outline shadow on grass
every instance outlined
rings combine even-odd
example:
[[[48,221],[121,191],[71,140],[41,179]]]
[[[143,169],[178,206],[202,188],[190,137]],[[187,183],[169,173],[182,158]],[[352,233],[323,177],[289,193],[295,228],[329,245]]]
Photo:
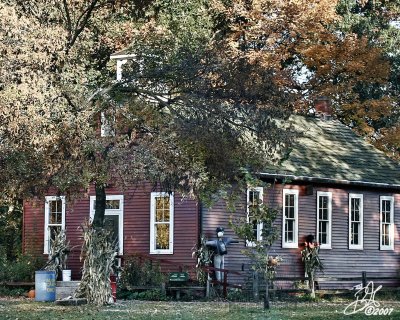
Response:
[[[326,320],[335,319],[365,319],[366,315],[362,312],[349,316],[344,315],[343,312],[349,300],[333,302],[322,300],[318,302],[274,302],[271,310],[266,311],[262,310],[262,304],[233,302],[186,302],[144,301],[122,301],[113,305],[101,307],[87,306],[73,306],[65,307],[57,306],[53,303],[40,303],[25,299],[0,299],[0,319],[45,319],[77,319],[81,320],[94,319],[144,319],[208,319],[217,320],[231,319],[235,320],[250,319],[288,319],[311,320],[322,319]],[[400,319],[400,303],[395,301],[384,301],[380,304],[385,307],[392,307],[395,311],[389,316],[373,316],[372,319]]]

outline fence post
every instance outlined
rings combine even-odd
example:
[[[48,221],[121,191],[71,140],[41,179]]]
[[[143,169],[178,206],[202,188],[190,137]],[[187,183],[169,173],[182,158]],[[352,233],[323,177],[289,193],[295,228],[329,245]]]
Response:
[[[258,273],[259,272],[255,271],[253,273],[253,297],[254,301],[259,301],[259,280]]]
[[[367,282],[366,271],[362,271],[362,286],[365,288],[367,286]]]
[[[206,298],[209,299],[210,297],[210,276],[207,277],[206,290]]]
[[[223,287],[223,294],[224,298],[227,298],[227,271],[224,271]]]
[[[163,282],[161,284],[161,293],[164,297],[166,294],[166,284],[167,283]]]

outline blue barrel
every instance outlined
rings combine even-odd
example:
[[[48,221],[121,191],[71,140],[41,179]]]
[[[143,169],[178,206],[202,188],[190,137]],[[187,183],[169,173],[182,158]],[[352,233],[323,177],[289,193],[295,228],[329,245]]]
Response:
[[[55,271],[35,271],[35,301],[56,301],[56,284]]]

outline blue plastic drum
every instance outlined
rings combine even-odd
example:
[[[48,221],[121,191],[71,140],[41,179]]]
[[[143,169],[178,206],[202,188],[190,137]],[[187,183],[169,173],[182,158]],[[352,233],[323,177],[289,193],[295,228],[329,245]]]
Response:
[[[55,271],[35,271],[35,301],[56,301],[56,284]]]

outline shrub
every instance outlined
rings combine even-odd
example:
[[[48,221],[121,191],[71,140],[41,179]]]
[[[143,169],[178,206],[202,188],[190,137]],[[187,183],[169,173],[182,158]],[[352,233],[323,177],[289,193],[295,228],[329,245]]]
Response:
[[[27,255],[19,255],[16,259],[12,261],[7,259],[5,254],[0,252],[0,281],[7,282],[7,281],[14,282],[19,282],[34,281],[35,275],[35,271],[40,269],[44,264],[43,258],[35,258],[31,256]]]
[[[236,288],[234,289],[230,289],[228,290],[227,299],[229,301],[244,301],[248,300],[248,295],[245,294],[242,289]]]
[[[120,295],[118,295],[118,298],[122,299],[133,300],[140,300],[161,301],[165,301],[167,300],[167,296],[159,289],[151,289],[153,290],[148,290],[140,292],[129,291],[125,291]]]
[[[9,288],[4,286],[0,286],[0,296],[10,296],[14,297],[18,296],[22,296],[24,295],[26,291],[25,289],[17,288]]]
[[[146,259],[142,259],[137,256],[133,256],[128,258],[125,262],[121,275],[120,283],[122,288],[129,288],[133,286],[157,286],[162,284],[165,280],[165,278],[161,271],[159,263],[154,263],[153,261]]]

